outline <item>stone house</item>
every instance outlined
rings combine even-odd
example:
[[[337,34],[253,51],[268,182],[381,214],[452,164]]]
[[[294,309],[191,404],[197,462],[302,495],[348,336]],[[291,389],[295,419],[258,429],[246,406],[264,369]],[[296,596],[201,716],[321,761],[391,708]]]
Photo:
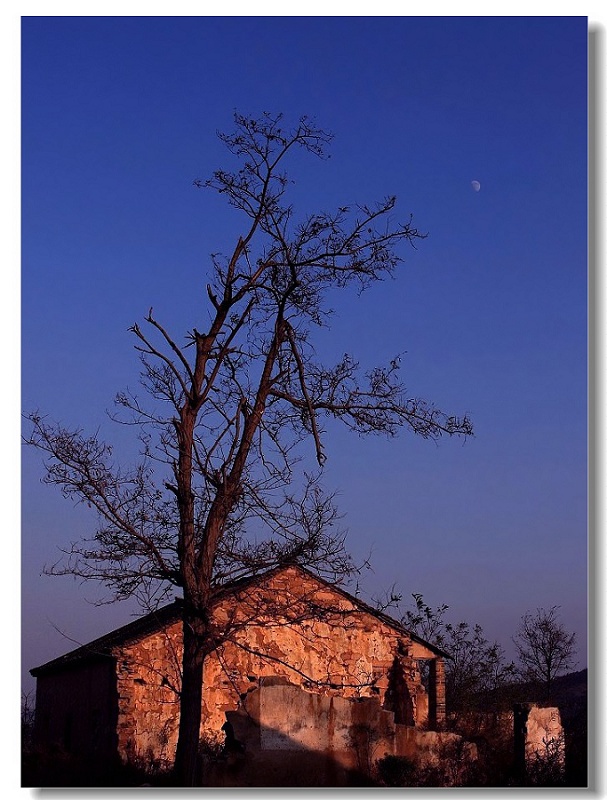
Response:
[[[290,565],[223,587],[215,597],[212,618],[218,633],[216,650],[205,661],[201,738],[210,743],[224,743],[226,721],[247,714],[263,732],[257,738],[258,747],[284,750],[287,737],[294,747],[310,749],[312,740],[331,751],[331,716],[339,706],[341,717],[361,721],[361,708],[369,708],[368,719],[383,720],[384,753],[401,754],[404,741],[409,752],[413,742],[442,729],[445,720],[444,665],[445,653],[407,630],[396,621],[299,566]],[[178,729],[179,669],[182,639],[180,601],[176,601],[31,671],[37,680],[36,703],[36,739],[41,746],[57,746],[72,754],[101,762],[114,758],[166,765],[173,761]],[[270,703],[270,698],[291,697],[301,717],[302,691],[306,696],[311,720],[299,720],[297,730],[307,729],[305,741],[293,733],[293,718]],[[342,725],[338,758],[344,767],[352,762]],[[269,687],[287,685],[295,688],[269,691]]]

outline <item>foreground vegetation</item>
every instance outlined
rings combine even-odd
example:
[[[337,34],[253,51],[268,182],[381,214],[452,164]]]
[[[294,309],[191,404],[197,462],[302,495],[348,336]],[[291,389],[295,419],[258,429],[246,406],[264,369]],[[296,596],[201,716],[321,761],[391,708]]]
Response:
[[[491,787],[544,786],[585,787],[587,782],[587,669],[556,678],[554,685],[554,704],[559,707],[565,731],[565,772],[560,769],[560,752],[547,753],[547,758],[532,765],[525,775],[518,771],[514,760],[511,723],[506,706],[511,701],[529,697],[533,687],[525,683],[511,684],[493,706],[502,705],[502,710],[450,715],[449,728],[477,746],[478,760],[469,761],[462,747],[452,745],[444,748],[437,763],[421,767],[406,758],[390,756],[374,761],[367,773],[352,777],[355,785],[395,787],[446,787],[450,786]],[[130,787],[147,786],[166,787],[174,785],[172,774],[145,764],[125,765],[118,762],[111,768],[97,769],[89,763],[80,762],[58,748],[47,752],[36,749],[32,741],[33,711],[26,701],[22,726],[23,756],[22,785],[53,787]],[[207,748],[200,753],[206,763],[226,764],[226,753],[216,749],[212,751]]]

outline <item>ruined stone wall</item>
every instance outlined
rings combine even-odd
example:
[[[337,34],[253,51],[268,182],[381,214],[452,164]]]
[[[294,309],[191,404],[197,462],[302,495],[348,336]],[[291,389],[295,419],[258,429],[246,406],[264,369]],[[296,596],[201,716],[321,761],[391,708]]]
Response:
[[[514,748],[517,767],[521,774],[533,775],[534,771],[550,768],[554,773],[563,771],[565,767],[565,734],[561,722],[559,709],[555,707],[542,707],[532,703],[517,703],[514,707],[513,721],[514,725]]]
[[[227,717],[233,731],[233,745],[224,758],[210,761],[207,766],[207,782],[214,786],[331,786],[364,785],[375,773],[377,761],[388,755],[407,757],[420,766],[437,765],[445,748],[461,746],[463,759],[476,759],[476,747],[455,734],[424,731],[395,723],[393,713],[382,708],[378,698],[347,698],[309,693],[283,679],[262,680],[259,687],[250,693],[247,710],[229,711]]]
[[[530,708],[526,723],[526,737],[525,744],[527,760],[532,762],[535,757],[543,758],[550,755],[557,746],[563,748],[555,755],[564,762],[564,730],[561,722],[559,709],[555,707],[541,707],[534,705]]]
[[[433,656],[371,614],[360,611],[345,598],[294,569],[281,573],[265,588],[248,589],[234,598],[227,597],[215,612],[219,627],[229,626],[231,638],[206,659],[204,673],[202,736],[210,741],[223,741],[222,727],[226,719],[226,712],[247,707],[247,696],[260,685],[260,680],[272,676],[281,676],[317,694],[348,698],[373,697],[398,715],[405,724],[422,724],[427,720],[428,704],[415,657]],[[181,655],[181,624],[177,623],[167,629],[122,648],[117,655],[119,710],[119,751],[124,756],[172,762],[177,737],[179,670]]]

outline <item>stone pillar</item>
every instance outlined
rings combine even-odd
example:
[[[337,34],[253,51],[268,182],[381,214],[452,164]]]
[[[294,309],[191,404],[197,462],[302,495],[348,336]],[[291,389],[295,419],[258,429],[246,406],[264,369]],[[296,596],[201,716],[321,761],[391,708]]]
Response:
[[[565,739],[559,709],[555,707],[540,707],[532,703],[516,703],[513,708],[514,714],[514,753],[516,770],[520,780],[549,777],[552,781],[562,778],[565,766]]]
[[[445,727],[446,717],[445,688],[445,680],[444,663],[442,658],[437,657],[429,663],[429,725],[431,729],[440,730]]]

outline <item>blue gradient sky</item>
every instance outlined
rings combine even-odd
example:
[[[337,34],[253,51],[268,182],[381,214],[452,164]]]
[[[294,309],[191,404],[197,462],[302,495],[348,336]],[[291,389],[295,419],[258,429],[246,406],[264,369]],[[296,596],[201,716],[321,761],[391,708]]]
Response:
[[[232,112],[283,111],[290,120],[307,113],[335,134],[330,161],[293,161],[293,200],[302,212],[397,194],[400,213],[429,234],[395,277],[363,295],[336,297],[333,329],[316,343],[331,358],[350,351],[366,366],[402,353],[403,374],[411,393],[433,401],[447,412],[468,413],[475,423],[475,439],[432,444],[404,434],[395,440],[359,439],[335,427],[327,444],[326,486],[338,490],[351,550],[360,559],[372,550],[373,571],[362,578],[368,596],[396,587],[406,596],[421,591],[430,605],[449,604],[454,618],[477,622],[507,647],[523,612],[559,604],[564,623],[578,634],[580,667],[585,665],[587,523],[586,376],[587,209],[586,204],[586,18],[381,18],[29,17],[23,21],[22,212],[22,400],[24,411],[38,408],[62,422],[115,436],[105,414],[117,390],[137,384],[138,364],[127,329],[149,310],[178,336],[206,319],[205,290],[209,252],[230,251],[241,229],[237,213],[191,185],[228,161],[215,130],[230,128]],[[92,607],[97,591],[69,579],[40,576],[42,566],[57,559],[59,547],[93,528],[95,520],[42,484],[39,454],[23,452],[22,503],[23,672],[73,647],[57,629],[81,643],[129,620],[133,606]],[[129,458],[134,450],[120,429],[115,437]]]

